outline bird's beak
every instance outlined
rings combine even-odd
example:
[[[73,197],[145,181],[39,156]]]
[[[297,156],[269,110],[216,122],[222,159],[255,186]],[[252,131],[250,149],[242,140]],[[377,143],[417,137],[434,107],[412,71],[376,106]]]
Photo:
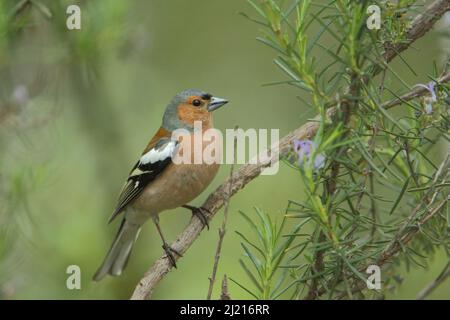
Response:
[[[211,112],[218,109],[219,108],[229,102],[228,101],[228,100],[216,97],[212,97],[209,104],[207,108],[208,111]]]

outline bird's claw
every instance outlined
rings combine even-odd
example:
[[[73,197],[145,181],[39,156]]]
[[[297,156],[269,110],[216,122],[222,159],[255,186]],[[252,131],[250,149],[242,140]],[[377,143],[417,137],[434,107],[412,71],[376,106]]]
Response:
[[[165,242],[162,246],[165,252],[167,257],[174,268],[177,268],[176,261],[176,260],[173,254],[174,253],[180,257],[184,256],[181,253],[174,249],[166,243]]]
[[[196,216],[202,223],[204,227],[206,226],[209,231],[209,224],[208,219],[206,214],[210,215],[211,213],[209,210],[203,207],[197,207],[186,205],[185,204],[184,208],[191,210],[192,214]]]

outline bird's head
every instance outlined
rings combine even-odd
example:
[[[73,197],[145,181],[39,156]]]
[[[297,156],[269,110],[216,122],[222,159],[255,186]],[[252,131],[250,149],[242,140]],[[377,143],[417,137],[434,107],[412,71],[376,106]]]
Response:
[[[229,102],[225,99],[216,97],[203,91],[194,89],[190,89],[181,92],[175,96],[166,108],[163,121],[163,127],[170,131],[180,128],[186,128],[188,129],[193,128],[195,121],[201,121],[208,125],[211,120],[211,112],[218,109],[222,106]]]

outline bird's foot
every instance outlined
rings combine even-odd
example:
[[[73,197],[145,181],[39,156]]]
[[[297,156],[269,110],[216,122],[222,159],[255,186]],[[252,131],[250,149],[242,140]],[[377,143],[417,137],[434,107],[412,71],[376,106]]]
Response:
[[[211,212],[207,209],[203,207],[196,207],[188,205],[184,205],[183,207],[187,209],[191,210],[192,214],[198,217],[199,219],[202,223],[204,227],[206,226],[209,231],[209,224],[208,219],[206,214],[211,214]]]
[[[173,254],[174,252],[177,256],[181,257],[183,256],[181,253],[174,249],[169,245],[166,243],[164,243],[162,247],[164,250],[168,259],[173,267],[177,268],[176,261],[176,260]]]

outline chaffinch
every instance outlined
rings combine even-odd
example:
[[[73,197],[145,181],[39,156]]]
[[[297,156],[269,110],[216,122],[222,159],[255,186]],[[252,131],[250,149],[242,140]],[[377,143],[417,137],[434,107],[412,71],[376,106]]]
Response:
[[[145,148],[140,158],[133,167],[119,196],[117,204],[108,222],[110,222],[123,212],[123,218],[115,239],[102,264],[94,276],[95,281],[100,280],[108,274],[115,276],[120,275],[125,267],[136,239],[143,224],[151,217],[163,242],[163,248],[172,265],[176,267],[174,254],[181,255],[168,245],[161,230],[158,216],[163,211],[179,207],[183,207],[188,209],[201,220],[204,225],[208,226],[205,209],[191,206],[187,204],[198,196],[210,183],[218,171],[219,163],[181,163],[173,161],[179,154],[180,149],[185,150],[194,150],[192,143],[196,128],[193,123],[200,120],[202,130],[212,129],[213,125],[211,112],[225,105],[228,101],[199,90],[190,89],[177,94],[166,107],[161,126]],[[176,137],[172,134],[178,129],[183,129],[188,134]],[[208,142],[202,141],[203,149],[207,146]]]

